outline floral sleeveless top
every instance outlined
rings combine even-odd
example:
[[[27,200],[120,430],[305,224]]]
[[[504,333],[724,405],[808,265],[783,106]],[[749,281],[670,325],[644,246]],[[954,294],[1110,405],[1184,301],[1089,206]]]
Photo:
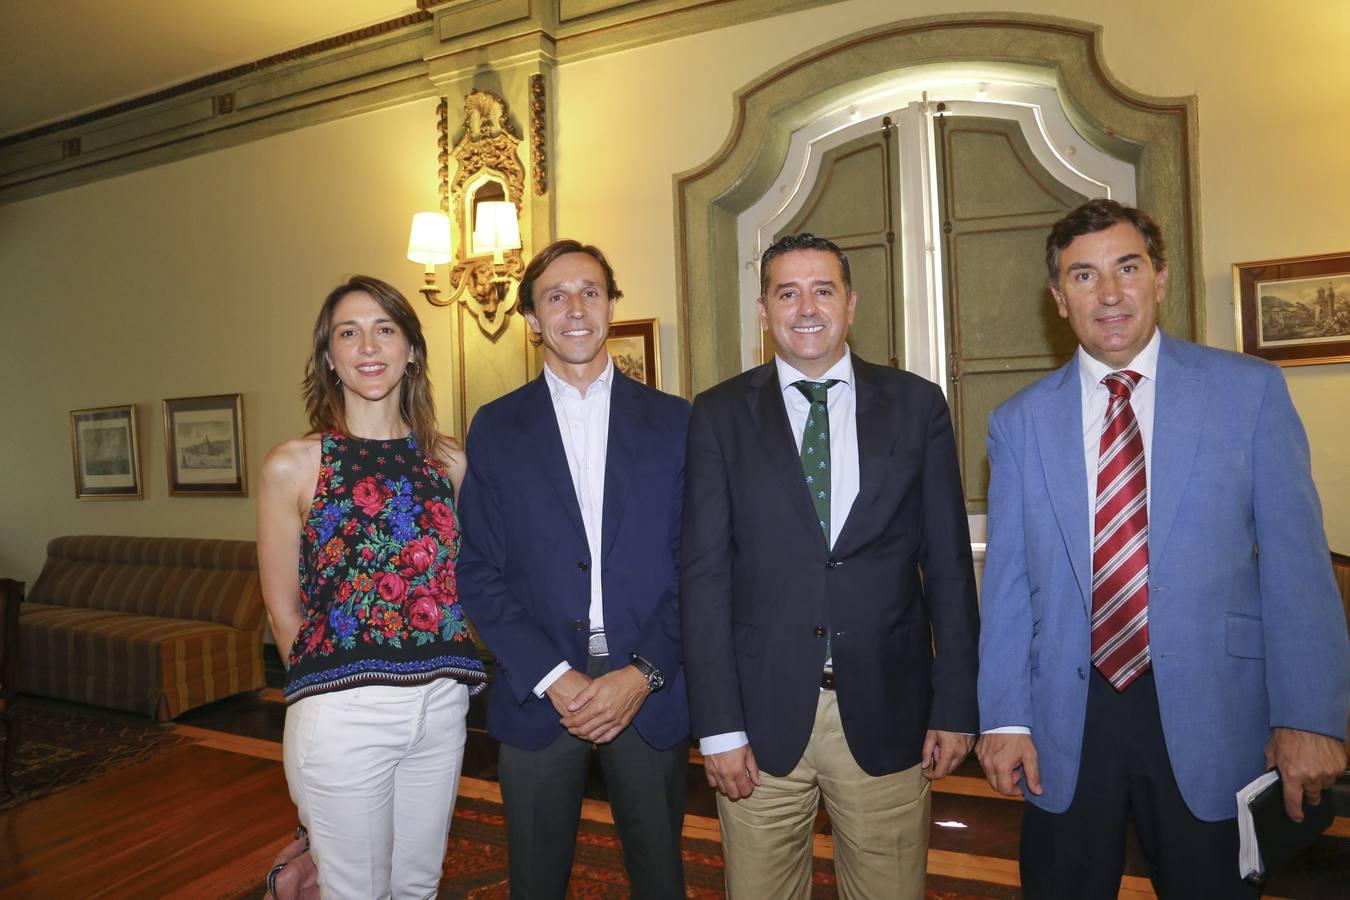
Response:
[[[372,684],[413,685],[450,676],[468,685],[474,694],[485,686],[486,675],[457,596],[455,562],[461,542],[451,484],[442,467],[427,460],[412,436],[388,441],[359,439],[326,432],[322,437],[321,468],[308,519],[303,530],[299,570],[305,618],[290,654],[284,694],[288,704],[311,695]]]

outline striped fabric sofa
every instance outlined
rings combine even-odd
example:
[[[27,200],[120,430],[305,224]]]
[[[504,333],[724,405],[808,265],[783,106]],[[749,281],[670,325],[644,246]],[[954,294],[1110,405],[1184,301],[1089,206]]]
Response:
[[[119,536],[63,536],[49,541],[46,561],[21,610],[20,686],[24,692],[142,713],[164,722],[200,705],[264,685],[262,645],[264,611],[254,542]]]

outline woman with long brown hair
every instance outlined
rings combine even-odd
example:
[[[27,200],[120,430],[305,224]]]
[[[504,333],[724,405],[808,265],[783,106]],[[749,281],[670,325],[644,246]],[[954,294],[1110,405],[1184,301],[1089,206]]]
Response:
[[[455,501],[466,467],[459,443],[438,433],[427,370],[427,347],[415,311],[397,289],[378,279],[357,275],[328,294],[317,319],[303,388],[312,433],[274,447],[264,462],[257,521],[260,574],[273,632],[287,663],[284,756],[288,787],[307,828],[324,898],[429,898],[436,894],[465,742],[468,699],[487,679],[458,600],[454,565],[460,541]]]

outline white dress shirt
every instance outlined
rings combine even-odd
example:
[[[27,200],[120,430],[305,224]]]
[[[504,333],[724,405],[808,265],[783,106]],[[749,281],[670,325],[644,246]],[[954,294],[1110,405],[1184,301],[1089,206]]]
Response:
[[[833,547],[859,491],[860,479],[856,414],[856,389],[850,353],[845,352],[842,358],[819,378],[810,378],[775,356],[775,366],[792,434],[799,453],[811,403],[794,384],[798,381],[821,381],[835,378],[839,383],[829,388],[827,404],[830,424],[831,509],[829,545]],[[700,751],[704,756],[735,749],[748,743],[746,732],[731,732],[700,738]]]
[[[591,559],[589,625],[591,631],[602,630],[604,626],[601,553],[603,507],[611,392],[614,365],[611,358],[601,375],[587,387],[584,394],[558,376],[545,364],[544,375],[551,397],[573,485],[580,509]],[[570,664],[564,660],[539,681],[533,692],[542,698],[549,687],[570,668]]]
[[[1160,331],[1155,328],[1152,338],[1133,360],[1118,370],[1089,355],[1080,345],[1077,354],[1081,398],[1082,434],[1088,504],[1087,512],[1088,548],[1095,542],[1095,516],[1097,476],[1101,439],[1110,393],[1101,380],[1113,371],[1130,370],[1143,376],[1131,395],[1130,402],[1138,424],[1144,449],[1146,485],[1151,484],[1151,440],[1154,421],[1157,364],[1160,345]],[[988,733],[1030,733],[1029,727],[1010,725],[992,729]],[[1151,511],[1152,492],[1146,494],[1147,508]]]
[[[1078,351],[1079,372],[1082,403],[1084,454],[1087,479],[1088,512],[1087,525],[1090,548],[1095,540],[1095,513],[1098,465],[1101,439],[1110,393],[1102,381],[1110,372],[1128,370],[1141,374],[1142,378],[1131,394],[1130,403],[1139,427],[1144,450],[1146,485],[1152,484],[1151,471],[1152,456],[1151,447],[1156,391],[1156,376],[1161,333],[1156,328],[1149,342],[1130,363],[1116,370],[1090,356],[1080,347]],[[1152,496],[1150,491],[1145,497],[1150,511]]]

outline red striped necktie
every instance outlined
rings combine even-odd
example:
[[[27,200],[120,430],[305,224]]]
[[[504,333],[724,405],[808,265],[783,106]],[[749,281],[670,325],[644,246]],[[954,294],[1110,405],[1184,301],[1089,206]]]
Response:
[[[1148,526],[1146,473],[1143,440],[1129,398],[1143,376],[1130,370],[1108,373],[1102,381],[1110,393],[1100,445],[1094,525],[1091,641],[1093,665],[1121,692],[1150,666],[1148,620]]]

